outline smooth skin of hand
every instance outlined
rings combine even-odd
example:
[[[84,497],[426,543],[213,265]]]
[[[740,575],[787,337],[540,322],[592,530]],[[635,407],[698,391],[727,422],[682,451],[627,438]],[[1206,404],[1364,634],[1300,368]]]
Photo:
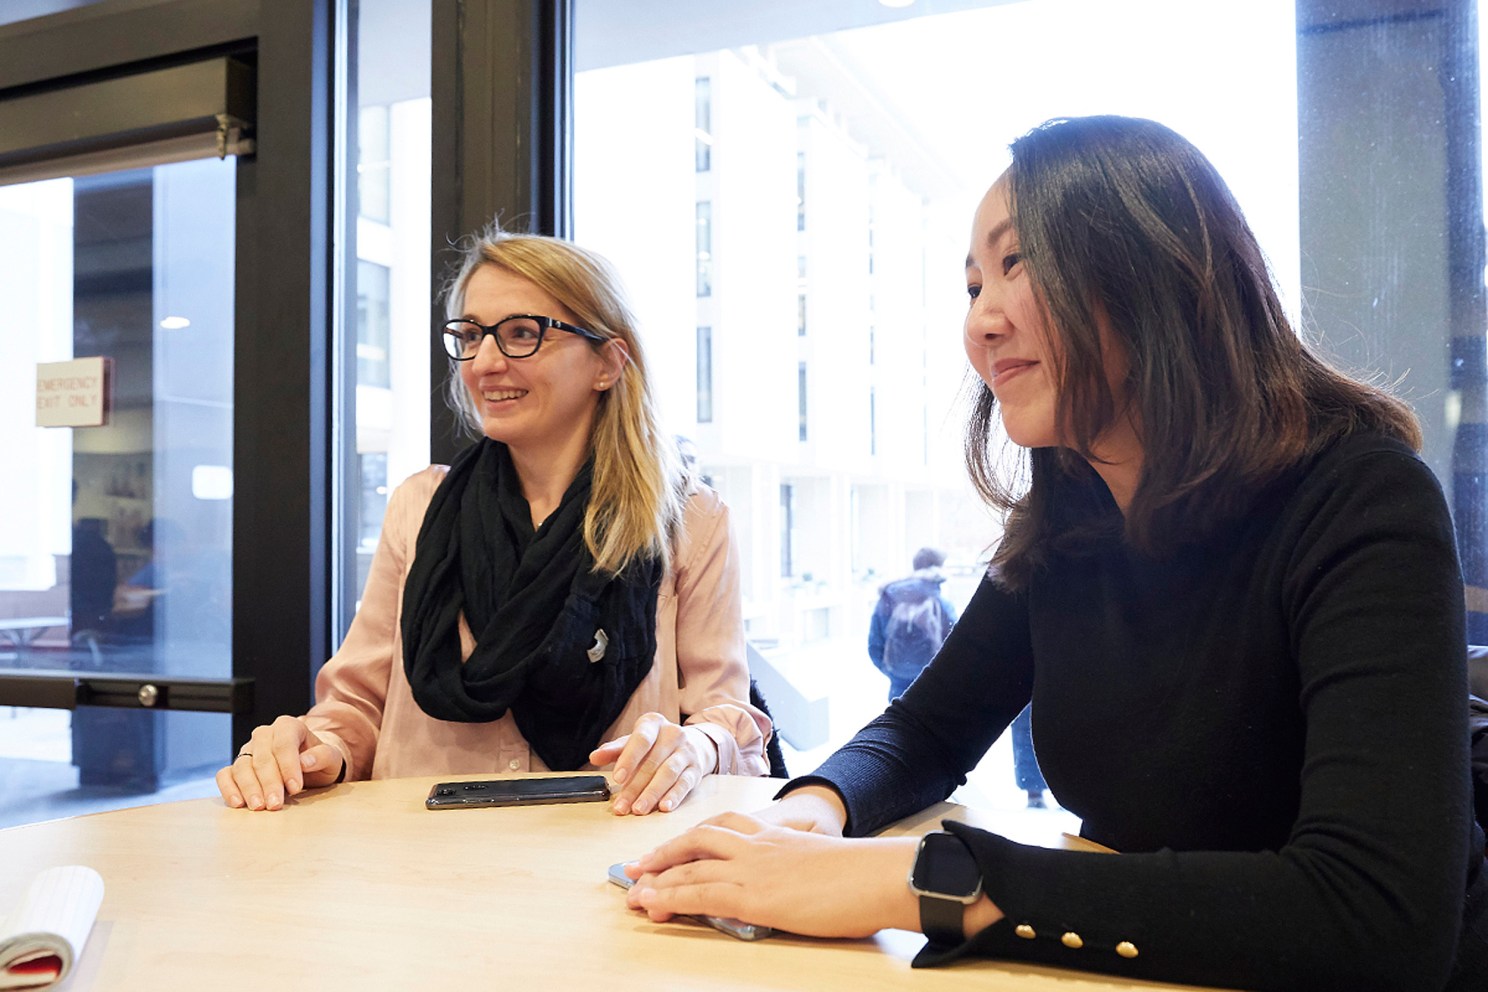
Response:
[[[840,838],[847,819],[846,807],[839,793],[829,786],[809,785],[798,788],[769,806],[750,815],[751,819],[764,825]],[[658,853],[659,849],[641,859],[625,864],[623,872],[635,882],[648,873],[654,874],[674,866]],[[726,813],[701,821],[699,827],[728,826],[738,814]]]
[[[286,715],[278,717],[272,724],[257,727],[235,761],[216,773],[216,783],[228,807],[270,811],[282,808],[286,797],[295,795],[307,788],[323,787],[334,783],[342,775],[343,759],[339,751],[316,736],[302,719]]]
[[[841,833],[847,814],[839,794],[831,787],[811,785],[796,790],[756,815],[729,813],[714,817],[627,865],[624,871],[635,881],[627,895],[627,904],[661,923],[674,915],[724,916],[803,935],[825,937],[862,937],[888,927],[919,931],[919,905],[907,883],[920,838],[843,839]],[[1004,914],[984,895],[964,913],[965,932],[968,937],[998,921]]]
[[[752,814],[753,818],[772,825],[841,838],[847,819],[845,803],[836,789],[823,785],[807,785],[793,790],[783,798]],[[716,818],[703,822],[712,824]]]
[[[630,734],[602,744],[590,754],[590,763],[598,767],[614,762],[613,782],[621,788],[611,801],[611,809],[617,816],[631,813],[643,815],[659,809],[665,813],[675,809],[704,776],[716,769],[718,757],[716,744],[698,727],[681,726],[668,720],[660,713],[649,712],[638,718]]]
[[[658,923],[680,914],[725,916],[802,935],[825,937],[864,937],[886,927],[918,929],[918,903],[905,884],[918,844],[917,838],[851,840],[778,826],[747,814],[731,813],[718,816],[647,853],[635,866],[642,873],[627,895],[627,905],[644,911]]]

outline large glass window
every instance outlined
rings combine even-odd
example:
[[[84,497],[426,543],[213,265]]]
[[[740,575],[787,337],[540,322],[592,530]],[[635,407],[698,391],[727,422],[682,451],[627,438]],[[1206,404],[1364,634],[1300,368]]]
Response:
[[[692,203],[708,200],[713,380],[709,422],[694,421],[690,377],[663,381],[663,409],[697,444],[743,535],[747,631],[765,658],[804,685],[832,685],[832,747],[882,705],[885,685],[865,656],[867,621],[880,585],[907,572],[916,547],[935,544],[949,553],[947,595],[963,608],[1000,533],[971,492],[961,465],[963,263],[972,207],[1007,162],[1007,142],[1049,117],[1109,112],[1156,118],[1194,140],[1226,176],[1264,244],[1291,312],[1343,363],[1397,377],[1427,424],[1427,460],[1460,497],[1474,484],[1452,461],[1488,417],[1483,378],[1481,219],[1453,217],[1453,205],[1480,210],[1481,162],[1463,172],[1451,149],[1478,148],[1478,98],[1441,81],[1477,77],[1457,64],[1472,3],[1401,17],[1392,5],[1290,0],[1196,4],[1182,0],[957,0],[929,5],[771,6],[767,25],[722,2],[657,2],[644,17],[595,0],[577,2],[574,194],[576,238],[610,255],[631,285],[653,348],[685,349],[702,314],[689,291]],[[712,113],[708,175],[696,174],[696,85],[706,76]],[[995,750],[972,786],[1016,800],[1009,753]],[[1468,540],[1469,598],[1488,578]],[[619,141],[648,151],[630,167],[613,153]],[[1473,497],[1455,499],[1460,529],[1473,512]],[[631,222],[638,199],[649,217],[642,232]]]

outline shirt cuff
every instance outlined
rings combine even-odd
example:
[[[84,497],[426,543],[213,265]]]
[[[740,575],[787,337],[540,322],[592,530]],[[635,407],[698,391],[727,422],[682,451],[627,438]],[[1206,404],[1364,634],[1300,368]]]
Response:
[[[354,780],[358,777],[354,772],[350,750],[342,738],[333,732],[315,729],[314,733],[322,742],[331,746],[340,754],[343,760],[341,772],[337,778],[332,784],[339,784],[344,781]]]
[[[714,766],[705,773],[711,774],[720,773],[724,766],[724,755],[728,753],[725,749],[728,744],[735,744],[734,737],[723,728],[707,723],[700,722],[686,725],[687,728],[697,730],[704,734],[713,744],[715,757]]]

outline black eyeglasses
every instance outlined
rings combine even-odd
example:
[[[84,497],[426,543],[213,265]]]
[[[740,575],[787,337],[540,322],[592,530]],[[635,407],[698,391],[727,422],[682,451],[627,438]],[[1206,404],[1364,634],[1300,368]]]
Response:
[[[449,320],[440,329],[445,348],[450,357],[458,361],[468,361],[475,357],[485,336],[493,335],[499,349],[507,358],[516,359],[528,357],[536,353],[542,344],[548,330],[556,329],[576,334],[596,343],[603,343],[608,339],[593,331],[546,316],[536,315],[512,315],[493,325],[484,325],[469,319]]]

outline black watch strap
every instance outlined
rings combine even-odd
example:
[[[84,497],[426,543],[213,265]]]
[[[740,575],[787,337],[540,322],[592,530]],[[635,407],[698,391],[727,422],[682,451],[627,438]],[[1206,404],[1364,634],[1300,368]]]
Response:
[[[943,897],[921,894],[919,900],[921,929],[931,943],[943,946],[958,946],[964,941],[964,916],[966,904],[958,900]]]
[[[966,907],[976,902],[983,890],[978,863],[963,839],[948,831],[934,831],[922,837],[909,878],[910,889],[918,897],[921,929],[932,944],[955,947],[964,941],[964,919]]]

